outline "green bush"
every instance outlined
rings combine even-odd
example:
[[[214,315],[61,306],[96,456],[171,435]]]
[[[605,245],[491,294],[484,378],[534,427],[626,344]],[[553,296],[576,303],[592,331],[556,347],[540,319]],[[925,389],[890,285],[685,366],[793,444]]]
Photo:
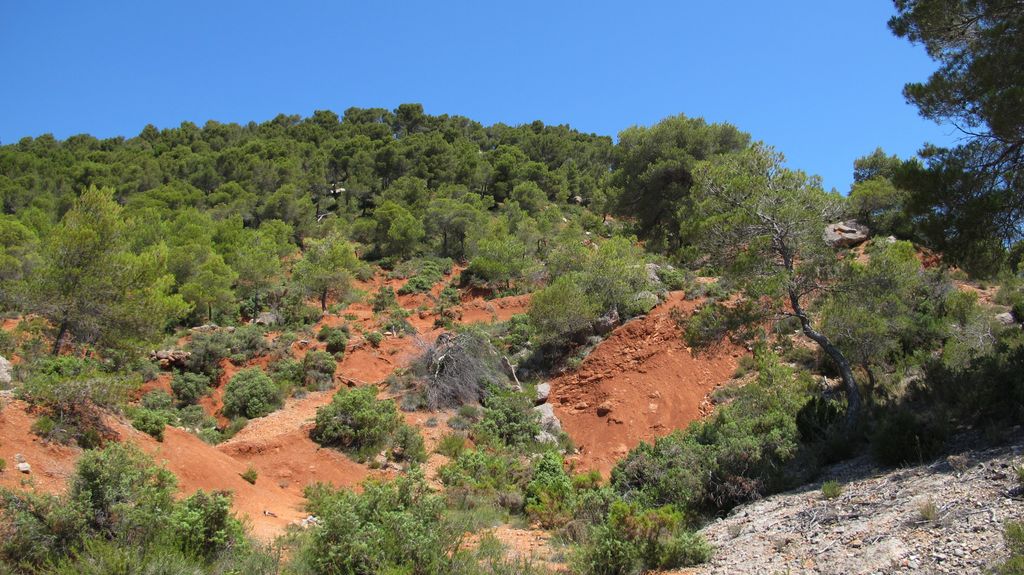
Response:
[[[494,443],[511,447],[521,447],[531,444],[540,432],[540,416],[533,408],[533,400],[526,393],[491,387],[484,401],[484,410],[480,421],[473,428],[474,435],[480,443]]]
[[[380,287],[374,296],[371,303],[372,308],[375,313],[380,313],[398,307],[397,297],[395,291],[392,287],[384,285]]]
[[[415,463],[421,463],[427,460],[427,453],[425,447],[423,438],[415,427],[405,424],[401,424],[395,432],[392,441],[392,458],[396,461],[403,461]]]
[[[466,448],[467,444],[465,435],[457,433],[449,433],[441,438],[435,450],[438,453],[452,459],[458,457]]]
[[[780,365],[774,355],[761,353],[757,380],[739,389],[734,400],[720,409],[709,419],[692,423],[685,431],[677,431],[650,444],[642,443],[617,464],[611,475],[612,486],[625,498],[652,506],[672,504],[683,510],[716,512],[785,488],[802,480],[797,474],[813,472],[812,461],[792,468],[786,466],[797,457],[800,446],[796,415],[809,396],[810,382],[796,378],[790,369]]]
[[[160,412],[144,408],[134,409],[131,415],[131,422],[134,428],[151,436],[158,441],[162,442],[164,438],[164,430],[168,422],[166,415]]]
[[[339,329],[332,332],[325,341],[326,345],[326,351],[335,355],[336,358],[340,358],[341,354],[345,353],[349,337],[345,331]]]
[[[307,353],[303,359],[302,363],[303,383],[306,388],[321,391],[327,390],[333,388],[334,384],[333,378],[337,363],[336,359],[330,354],[326,352],[314,350]]]
[[[251,465],[247,467],[246,471],[241,474],[242,479],[251,484],[255,484],[258,477],[258,471]]]
[[[230,492],[217,491],[210,493],[200,490],[177,505],[171,517],[172,531],[177,534],[179,547],[188,554],[201,556],[208,559],[227,548],[244,542],[244,533],[242,524],[234,515],[231,510],[232,497]]]
[[[275,380],[282,389],[289,389],[299,387],[304,384],[304,375],[302,363],[293,359],[285,358],[272,363],[268,367],[270,376]]]
[[[830,480],[823,483],[821,490],[823,497],[827,499],[833,499],[841,495],[843,489],[841,484],[838,481]]]
[[[440,497],[433,494],[419,473],[400,476],[391,482],[367,481],[359,494],[349,490],[334,490],[322,485],[307,489],[308,508],[319,520],[319,525],[312,530],[304,546],[299,552],[299,561],[310,566],[309,572],[317,574],[366,574],[377,573],[396,574],[444,575],[461,572],[465,559],[461,550],[462,532],[444,519],[445,504]]]
[[[490,493],[517,488],[525,484],[529,477],[529,471],[519,458],[505,450],[497,452],[481,449],[465,449],[451,461],[439,469],[438,476],[442,483],[450,489],[468,489],[473,491]]]
[[[369,386],[349,390],[343,389],[337,393],[329,404],[317,410],[315,426],[311,432],[311,437],[323,446],[335,446],[364,458],[371,456],[384,448],[393,433],[400,425],[401,419],[393,401],[376,399],[376,388]]]
[[[172,377],[171,384],[172,390],[181,405],[188,405],[195,404],[200,398],[208,393],[210,389],[210,377],[201,373],[181,372],[176,374]]]
[[[562,526],[571,519],[574,502],[574,490],[572,480],[564,470],[562,457],[554,452],[546,452],[533,462],[531,478],[525,489],[525,509],[528,515],[543,527],[549,529]]]
[[[871,438],[871,448],[876,459],[884,465],[899,466],[925,463],[939,455],[944,447],[946,435],[946,428],[926,416],[922,416],[905,409],[900,409],[883,417]]]
[[[223,401],[225,415],[230,417],[241,416],[248,418],[262,417],[277,409],[281,404],[280,390],[270,377],[259,368],[254,367],[239,371],[228,383],[225,389]]]
[[[383,334],[378,331],[373,331],[365,334],[366,339],[374,348],[379,347],[382,342],[384,338]]]
[[[173,397],[165,391],[161,390],[154,390],[144,394],[140,400],[140,404],[143,408],[156,411],[168,411],[173,410]]]
[[[578,548],[572,562],[574,571],[586,575],[624,575],[658,569],[664,570],[690,566],[705,562],[711,557],[711,548],[700,535],[686,531],[682,514],[670,507],[645,509],[635,504],[620,501],[612,504],[606,521],[592,529],[589,540]]]

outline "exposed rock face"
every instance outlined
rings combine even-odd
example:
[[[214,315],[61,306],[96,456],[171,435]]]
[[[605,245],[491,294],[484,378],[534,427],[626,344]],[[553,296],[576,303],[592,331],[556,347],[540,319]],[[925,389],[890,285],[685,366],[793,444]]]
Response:
[[[170,369],[174,367],[184,368],[186,362],[191,356],[191,352],[187,352],[182,350],[158,350],[150,353],[150,360],[158,362],[161,369]]]
[[[278,315],[272,312],[265,311],[260,313],[256,318],[253,323],[257,325],[272,326],[277,324],[281,321]]]
[[[13,367],[10,361],[0,355],[0,386],[6,386],[11,384],[12,378]]]
[[[546,402],[550,394],[551,387],[549,383],[545,382],[537,385],[536,388],[536,396],[535,400],[538,405]]]
[[[1011,312],[1006,312],[998,314],[994,318],[1000,323],[1004,325],[1013,325],[1016,323],[1016,319]],[[2,379],[0,379],[0,383],[2,383]]]
[[[535,439],[540,442],[549,443],[556,443],[558,436],[562,431],[561,423],[555,414],[552,404],[545,403],[532,408],[540,414],[541,433],[537,435]]]
[[[1009,447],[969,451],[914,468],[895,470],[878,469],[866,456],[825,469],[821,479],[835,479],[842,484],[842,492],[833,499],[824,498],[819,482],[736,508],[730,515],[705,527],[701,532],[717,550],[709,563],[686,572],[696,575],[794,573],[833,575],[888,573],[984,573],[1008,555],[1002,536],[1003,524],[1009,519],[1019,520],[1021,507],[1014,469],[1022,463],[1024,439],[1019,436]],[[926,506],[935,510],[934,519],[923,515]]]
[[[599,335],[604,335],[613,331],[615,327],[619,325],[620,321],[620,317],[617,309],[613,309],[606,313],[596,320],[593,325],[593,331]]]
[[[869,228],[851,220],[827,225],[824,231],[823,236],[824,241],[833,248],[849,248],[861,244],[869,238]]]

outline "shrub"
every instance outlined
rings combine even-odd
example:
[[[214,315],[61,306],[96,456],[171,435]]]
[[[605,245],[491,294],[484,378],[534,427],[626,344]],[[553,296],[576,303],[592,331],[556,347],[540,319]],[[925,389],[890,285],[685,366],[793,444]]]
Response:
[[[156,411],[169,411],[173,409],[173,397],[165,391],[161,390],[154,390],[147,393],[141,398],[140,403],[143,408]]]
[[[880,463],[891,466],[900,466],[923,463],[936,457],[944,447],[946,432],[945,428],[927,417],[919,415],[905,409],[900,409],[883,418],[871,438],[871,446],[873,454]]]
[[[444,501],[432,493],[418,472],[387,482],[372,481],[365,482],[363,492],[358,494],[350,490],[334,490],[322,485],[307,489],[309,511],[319,519],[319,525],[313,529],[299,555],[300,561],[307,563],[313,573],[415,573],[425,575],[438,575],[459,572],[458,566],[464,561],[460,547],[462,532],[444,519]]]
[[[592,323],[599,315],[601,311],[596,302],[588,295],[580,277],[574,274],[559,276],[555,281],[532,296],[529,314],[530,321],[539,340],[543,344],[555,346],[564,346],[581,334],[590,333]]]
[[[396,294],[393,288],[385,285],[380,287],[374,296],[371,303],[374,312],[378,313],[398,307],[398,304]]]
[[[241,522],[234,516],[231,510],[232,495],[228,492],[220,491],[209,493],[200,490],[180,503],[175,509],[171,519],[173,532],[177,534],[178,544],[183,551],[209,559],[228,547],[242,542],[244,533]],[[254,476],[250,483],[256,482]]]
[[[325,340],[326,346],[326,351],[340,358],[340,355],[345,353],[349,337],[345,331],[338,329],[331,332]]]
[[[311,351],[307,353],[302,362],[303,382],[307,388],[321,391],[333,388],[333,378],[337,363],[334,357],[327,352],[319,351]]]
[[[246,481],[251,484],[255,484],[258,477],[258,471],[250,464],[245,471],[241,475],[242,479]]]
[[[3,473],[6,469],[6,460],[2,458],[0,458],[0,473]]]
[[[686,511],[697,510],[720,511],[784,488],[800,480],[786,465],[797,456],[799,445],[799,433],[796,423],[796,414],[807,399],[807,382],[795,379],[791,370],[779,365],[774,355],[760,354],[758,380],[737,390],[737,397],[707,420],[691,423],[688,428],[658,439],[652,444],[642,443],[617,464],[612,473],[611,482],[616,491],[628,499],[654,506],[672,504]],[[799,473],[813,473],[813,466],[809,463],[798,467]]]
[[[191,405],[177,410],[178,424],[182,427],[190,429],[196,429],[211,428],[216,426],[217,422],[216,418],[206,414],[203,408],[198,405]]]
[[[644,509],[634,504],[620,501],[612,504],[606,522],[592,529],[589,541],[578,549],[573,561],[574,571],[586,575],[622,575],[657,569],[672,569],[694,565],[707,561],[711,555],[711,548],[701,536],[684,530],[682,514],[670,507]]]
[[[133,533],[149,533],[166,524],[167,515],[173,504],[176,480],[171,472],[155,465],[150,457],[131,444],[113,443],[102,450],[86,452],[79,461],[70,488],[70,499],[80,503],[86,511],[89,524],[98,531],[108,535],[129,536]]]
[[[571,517],[574,490],[570,477],[564,470],[561,456],[554,452],[547,452],[533,462],[532,477],[526,487],[525,494],[526,512],[543,527],[548,529],[564,525]]]
[[[272,363],[268,366],[271,377],[275,380],[282,389],[295,388],[303,385],[304,381],[303,364],[293,359],[287,358]]]
[[[316,424],[311,433],[311,437],[317,442],[326,446],[335,446],[364,458],[380,451],[386,444],[391,435],[402,421],[392,400],[376,400],[376,389],[368,386],[349,390],[344,389],[335,395],[330,404],[317,409]]]
[[[823,497],[827,499],[833,499],[841,495],[843,489],[841,484],[834,480],[830,480],[823,483],[821,490]]]
[[[919,503],[917,508],[920,521],[932,522],[938,519],[939,511],[937,506],[933,499],[929,498]]]
[[[253,418],[265,416],[280,406],[281,402],[280,391],[271,378],[259,368],[254,367],[240,371],[231,379],[226,387],[224,395],[224,413],[228,416],[243,416],[247,418]]]
[[[414,463],[421,463],[427,460],[427,454],[422,437],[416,428],[402,423],[396,430],[392,442],[392,458],[396,461],[404,461]]]
[[[133,410],[131,417],[131,424],[137,429],[153,437],[158,441],[162,442],[164,438],[164,430],[168,422],[166,417],[163,413],[143,408]]]
[[[378,331],[373,331],[365,334],[365,338],[374,348],[379,347],[384,338],[383,334]]]
[[[199,398],[207,394],[210,388],[210,377],[202,373],[183,372],[174,374],[171,383],[171,387],[176,397],[181,405],[188,405],[195,404]]]
[[[520,447],[530,444],[540,432],[540,416],[533,408],[533,401],[526,393],[492,387],[485,399],[483,415],[479,423],[474,426],[474,435],[482,442],[498,443],[510,447]]]
[[[206,333],[194,333],[187,349],[191,353],[185,363],[187,371],[194,373],[203,374],[212,378],[219,376],[220,370],[219,364],[222,359],[231,355],[232,341],[231,334],[219,330]]]
[[[450,489],[469,489],[475,491],[490,492],[505,491],[517,488],[526,483],[529,473],[520,459],[507,451],[499,452],[477,449],[465,449],[451,461],[439,469],[438,476],[443,484]]]
[[[466,439],[464,435],[457,433],[450,433],[442,437],[435,449],[437,453],[453,459],[459,456],[466,448]]]

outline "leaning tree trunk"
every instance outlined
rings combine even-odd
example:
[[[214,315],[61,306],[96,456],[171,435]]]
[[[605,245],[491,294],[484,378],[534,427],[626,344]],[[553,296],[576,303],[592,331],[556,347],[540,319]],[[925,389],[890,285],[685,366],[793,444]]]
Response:
[[[61,322],[58,333],[56,337],[52,351],[52,355],[57,356],[59,353],[68,329],[68,317],[65,315]]]
[[[325,289],[321,292],[321,296],[320,300],[322,312],[326,312],[327,308],[327,303],[328,291],[329,290]]]
[[[861,409],[861,396],[850,363],[842,352],[823,334],[815,330],[801,307],[798,294],[790,289],[789,296],[793,312],[800,321],[803,333],[818,345],[830,358],[839,370],[848,404],[845,425],[848,431],[852,430],[858,425]]]

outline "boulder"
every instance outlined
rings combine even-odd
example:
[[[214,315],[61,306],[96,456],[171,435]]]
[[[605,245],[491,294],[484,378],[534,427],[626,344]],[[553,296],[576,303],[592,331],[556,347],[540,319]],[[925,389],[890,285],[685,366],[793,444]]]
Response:
[[[18,471],[24,474],[31,474],[31,467],[29,463],[25,462],[20,462],[15,465]]]
[[[535,399],[537,404],[541,404],[546,403],[550,395],[550,384],[546,382],[536,385],[536,395]]]
[[[265,311],[258,314],[253,323],[257,325],[270,326],[276,325],[281,322],[279,317],[276,313]]]
[[[640,308],[646,311],[649,311],[658,305],[661,301],[657,294],[646,290],[637,293],[634,298]]]
[[[1016,324],[1016,319],[1011,312],[1005,312],[997,315],[995,317],[996,320],[1003,325],[1007,325],[1008,326]]]
[[[869,238],[869,228],[849,219],[848,221],[840,222],[827,225],[823,233],[823,239],[830,246],[834,248],[849,248],[861,244]]]
[[[647,278],[650,283],[654,285],[657,285],[662,283],[660,278],[661,266],[655,263],[646,263],[645,267]]]
[[[187,361],[191,357],[191,352],[187,352],[182,350],[158,350],[150,353],[150,360],[158,363],[161,368],[167,370],[173,367],[184,368]]]
[[[199,326],[193,327],[189,329],[190,333],[207,333],[215,331],[219,329],[219,326],[211,323],[212,324],[204,324]]]
[[[542,431],[545,431],[553,435],[556,435],[562,431],[562,428],[560,422],[554,412],[553,405],[546,403],[535,407],[532,409],[540,414],[540,423]]]
[[[614,308],[603,315],[596,320],[593,325],[593,331],[599,335],[604,335],[611,332],[620,322],[620,317],[616,308]]]
[[[12,383],[13,367],[10,361],[0,355],[0,386],[7,386]]]

